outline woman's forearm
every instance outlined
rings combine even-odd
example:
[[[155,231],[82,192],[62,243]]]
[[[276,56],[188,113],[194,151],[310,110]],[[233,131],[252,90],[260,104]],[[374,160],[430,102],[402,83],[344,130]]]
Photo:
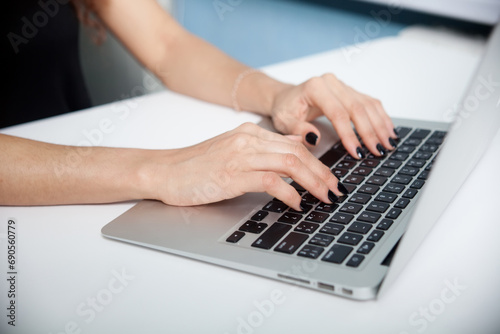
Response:
[[[79,147],[56,145],[0,134],[0,197],[0,205],[41,205],[87,203],[104,203],[153,197],[149,192],[147,173],[147,163],[155,151],[96,147]]]

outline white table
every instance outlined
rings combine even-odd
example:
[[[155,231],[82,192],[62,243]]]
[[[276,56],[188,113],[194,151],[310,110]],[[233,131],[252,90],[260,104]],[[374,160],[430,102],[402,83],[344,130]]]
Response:
[[[392,288],[376,301],[356,302],[283,283],[103,238],[99,229],[135,203],[41,207],[0,207],[1,263],[3,277],[7,276],[6,232],[8,219],[13,219],[17,226],[17,264],[16,327],[7,326],[7,280],[2,278],[0,286],[2,303],[0,333],[398,333],[495,333],[500,329],[497,304],[500,299],[499,241],[500,221],[498,209],[500,176],[496,173],[500,164],[500,134],[497,134],[485,155]],[[358,89],[381,99],[392,116],[448,121],[451,108],[457,103],[481,55],[483,43],[434,31],[411,28],[398,37],[382,39],[347,50],[338,50],[268,67],[265,71],[281,79],[296,83],[329,70]],[[3,130],[4,133],[57,143],[80,145],[87,143],[124,147],[169,148],[190,145],[235,127],[245,121],[259,122],[259,116],[208,104],[166,91]],[[100,123],[109,123],[104,132],[100,130]]]

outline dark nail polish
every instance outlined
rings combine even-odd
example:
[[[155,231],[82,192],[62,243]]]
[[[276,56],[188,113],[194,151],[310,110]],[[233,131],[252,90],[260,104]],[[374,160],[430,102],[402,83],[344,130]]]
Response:
[[[318,137],[315,133],[311,132],[310,132],[306,134],[305,138],[307,143],[311,144],[312,145],[316,145],[318,138]]]
[[[381,156],[385,156],[386,155],[386,151],[380,143],[376,145],[376,147],[379,152]]]
[[[330,189],[328,192],[328,197],[331,202],[334,203],[338,201],[338,196],[336,196]]]
[[[357,154],[360,159],[365,158],[365,155],[362,149],[360,148],[362,147],[358,147],[356,150]]]
[[[397,144],[393,138],[389,138],[389,142],[393,148],[396,148],[397,146]]]
[[[345,195],[347,195],[349,192],[345,186],[341,183],[339,182],[337,187],[339,188],[337,189]]]
[[[396,135],[397,137],[398,140],[399,138],[399,134],[396,128],[394,128],[393,131]]]
[[[305,204],[301,202],[300,204],[300,208],[303,212],[307,211],[307,209],[306,204]]]

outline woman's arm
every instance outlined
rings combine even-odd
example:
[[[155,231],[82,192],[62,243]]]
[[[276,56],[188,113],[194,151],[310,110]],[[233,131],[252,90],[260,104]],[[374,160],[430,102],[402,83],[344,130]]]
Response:
[[[213,46],[185,30],[153,0],[104,0],[95,2],[96,12],[107,27],[115,34],[137,59],[161,79],[166,86],[175,91],[207,101],[231,107],[238,105],[241,109],[272,116],[275,127],[282,133],[300,135],[304,143],[313,144],[321,138],[319,130],[309,122],[324,113],[332,123],[345,147],[352,156],[358,158],[361,146],[350,124],[354,124],[366,146],[374,155],[383,155],[386,151],[394,148],[397,136],[394,131],[394,126],[379,101],[356,91],[339,80],[332,73],[311,79],[298,86],[288,85],[275,80],[262,73],[246,74],[249,68],[228,56]]]

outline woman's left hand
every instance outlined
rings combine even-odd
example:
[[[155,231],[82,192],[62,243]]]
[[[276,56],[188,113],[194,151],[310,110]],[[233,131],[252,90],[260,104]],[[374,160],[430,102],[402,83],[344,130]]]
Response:
[[[275,128],[285,134],[300,135],[305,143],[316,146],[321,137],[319,130],[309,122],[324,114],[329,119],[337,132],[345,148],[353,157],[358,159],[364,156],[364,152],[351,124],[353,124],[367,149],[376,156],[385,155],[387,150],[395,149],[397,136],[392,121],[385,111],[380,101],[357,91],[345,84],[332,74],[328,73],[321,76],[312,78],[297,86],[290,85],[275,96],[271,114]]]

